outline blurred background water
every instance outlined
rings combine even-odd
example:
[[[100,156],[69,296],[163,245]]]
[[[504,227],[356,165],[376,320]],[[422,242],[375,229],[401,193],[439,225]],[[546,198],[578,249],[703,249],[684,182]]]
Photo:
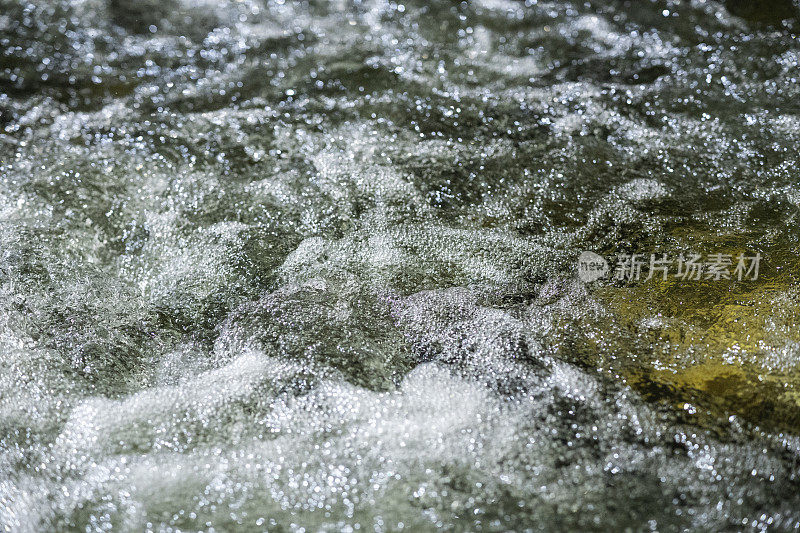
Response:
[[[800,11],[793,1],[426,1],[0,0],[0,526],[7,531],[292,531],[755,530],[800,528],[799,260]],[[611,258],[618,253],[761,253],[759,280],[661,280],[580,282],[574,264],[583,249]]]

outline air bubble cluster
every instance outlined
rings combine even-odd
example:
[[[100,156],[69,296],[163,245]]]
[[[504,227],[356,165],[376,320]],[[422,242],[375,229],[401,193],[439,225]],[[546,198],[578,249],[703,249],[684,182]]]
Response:
[[[0,531],[276,531],[793,530],[800,527],[799,242],[800,57],[798,12],[791,2],[644,1],[385,1],[1,0],[0,6]],[[612,259],[616,253],[675,253],[691,250],[764,253],[761,282],[627,285],[608,280],[587,284],[576,278],[576,258],[585,249]]]

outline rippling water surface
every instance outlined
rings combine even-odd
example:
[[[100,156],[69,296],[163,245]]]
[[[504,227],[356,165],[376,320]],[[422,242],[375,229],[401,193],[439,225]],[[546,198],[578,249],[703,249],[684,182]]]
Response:
[[[792,530],[800,527],[800,243],[800,51],[798,9],[791,1],[564,1],[364,1],[0,0],[0,527],[8,531],[331,531],[682,530]],[[762,253],[759,280],[661,280],[580,282],[575,259],[585,249],[610,258],[619,253]]]

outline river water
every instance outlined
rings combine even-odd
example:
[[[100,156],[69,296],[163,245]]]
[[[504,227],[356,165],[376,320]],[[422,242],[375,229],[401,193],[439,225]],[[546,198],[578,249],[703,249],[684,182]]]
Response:
[[[0,527],[8,531],[292,531],[755,530],[800,528],[800,270],[797,222],[800,218],[800,18],[792,1],[478,1],[100,0],[0,1]],[[582,251],[593,251],[612,263],[618,254],[740,254],[761,257],[759,279],[579,279],[576,261]]]

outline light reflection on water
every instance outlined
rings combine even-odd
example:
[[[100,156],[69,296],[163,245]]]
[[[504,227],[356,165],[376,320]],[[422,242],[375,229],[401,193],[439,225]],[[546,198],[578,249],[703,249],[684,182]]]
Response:
[[[340,530],[733,529],[796,528],[800,523],[798,373],[798,150],[800,143],[797,14],[790,1],[736,2],[710,2],[550,2],[494,0],[475,2],[210,2],[95,0],[29,3],[6,0],[0,10],[0,522],[9,531],[66,530]],[[765,270],[752,283],[580,282],[574,269],[578,253],[675,253],[688,249],[707,253],[762,253]]]

